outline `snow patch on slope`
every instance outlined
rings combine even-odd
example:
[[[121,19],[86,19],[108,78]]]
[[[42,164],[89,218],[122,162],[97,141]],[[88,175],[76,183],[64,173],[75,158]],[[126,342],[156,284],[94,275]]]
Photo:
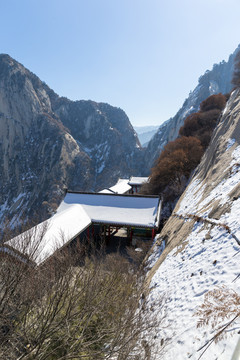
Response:
[[[234,139],[232,139],[230,138],[227,143],[227,145],[226,152],[228,150],[235,144],[236,140]]]
[[[186,191],[185,196],[183,200],[180,205],[179,209],[177,213],[181,215],[188,213],[195,214],[197,210],[196,209],[196,205],[201,199],[204,193],[204,192],[206,185],[202,185],[202,184],[199,179],[196,178],[195,180],[191,182]]]
[[[177,214],[181,215],[192,214],[198,214],[199,216],[206,217],[209,212],[209,208],[206,212],[206,207],[214,201],[219,200],[219,204],[223,205],[229,202],[229,198],[228,194],[239,184],[240,180],[240,145],[232,152],[232,160],[229,166],[225,170],[227,177],[219,183],[203,201],[201,201],[206,185],[202,185],[199,179],[196,178],[188,187],[183,200],[181,202],[180,207]],[[232,147],[234,143],[234,139],[229,139],[227,144],[228,150]]]
[[[227,233],[224,229],[215,227],[210,231],[211,239],[206,241],[205,237],[210,229],[205,229],[202,224],[197,224],[192,232],[186,240],[187,244],[183,251],[173,250],[167,257],[153,277],[150,286],[151,290],[147,306],[155,311],[155,316],[159,317],[158,308],[154,308],[153,305],[163,294],[166,299],[165,310],[167,317],[162,323],[156,335],[155,344],[159,344],[162,338],[166,344],[165,354],[157,356],[155,360],[181,360],[190,358],[195,360],[198,359],[201,353],[197,350],[206,343],[215,333],[214,329],[197,328],[198,318],[192,315],[204,301],[204,294],[218,285],[223,284],[232,288],[236,291],[240,291],[240,282],[232,283],[238,274],[240,256],[239,249],[231,235]],[[218,344],[213,344],[207,351],[202,358],[206,360],[210,359],[229,360],[236,344],[238,335],[236,333],[234,336],[222,341]],[[239,323],[235,327],[239,328],[240,322]],[[154,349],[158,352],[159,349]]]
[[[167,316],[156,333],[153,349],[158,354],[155,360],[180,360],[185,359],[198,360],[201,354],[200,348],[210,340],[217,330],[209,327],[197,328],[198,317],[193,316],[197,309],[204,301],[204,296],[208,291],[222,285],[240,294],[240,279],[235,280],[239,274],[240,248],[239,244],[240,234],[240,198],[231,195],[240,183],[240,146],[233,148],[235,140],[231,138],[226,141],[227,151],[231,151],[228,164],[224,163],[222,169],[222,173],[213,185],[209,179],[201,181],[197,174],[188,187],[175,214],[176,218],[180,217],[185,223],[193,221],[193,215],[200,217],[200,221],[195,221],[194,229],[166,257],[151,279],[150,292],[147,305],[153,315],[160,320],[162,316],[154,305],[163,294],[167,298],[164,311]],[[237,332],[240,328],[240,320],[227,330],[234,336],[222,340],[217,344],[212,344],[200,359],[230,360],[239,336]],[[213,206],[219,202],[218,209],[223,206],[225,210],[221,212],[216,220],[209,216]],[[155,249],[155,263],[163,251]],[[160,355],[161,346],[158,346],[161,342],[165,344],[165,353]],[[227,322],[226,318],[221,325]]]

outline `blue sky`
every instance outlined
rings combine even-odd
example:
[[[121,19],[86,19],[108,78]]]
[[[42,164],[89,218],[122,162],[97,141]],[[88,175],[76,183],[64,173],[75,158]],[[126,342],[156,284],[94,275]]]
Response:
[[[133,125],[158,125],[176,113],[189,93],[197,84],[199,76],[216,63],[227,59],[240,43],[240,0],[234,0],[37,0],[0,0],[0,53],[7,53],[33,72],[49,85],[56,93],[74,100],[89,99],[99,102],[107,102],[114,106],[121,107],[128,115]]]

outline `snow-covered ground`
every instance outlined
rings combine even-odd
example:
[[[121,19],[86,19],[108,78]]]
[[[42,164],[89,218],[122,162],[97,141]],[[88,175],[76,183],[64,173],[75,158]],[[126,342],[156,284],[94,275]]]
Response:
[[[229,320],[225,319],[214,328],[208,327],[197,327],[199,317],[194,315],[204,301],[204,297],[207,292],[223,285],[228,289],[232,289],[240,295],[240,278],[236,279],[240,272],[240,247],[235,238],[240,239],[240,198],[233,199],[228,196],[239,183],[240,179],[240,173],[238,161],[240,157],[240,145],[232,151],[230,163],[223,170],[228,172],[229,176],[225,177],[209,194],[205,195],[205,187],[197,177],[193,180],[185,193],[175,216],[184,217],[186,224],[194,221],[188,214],[195,214],[201,217],[201,221],[195,222],[192,230],[180,245],[174,248],[154,273],[150,285],[150,292],[147,305],[153,315],[160,320],[165,312],[166,317],[161,323],[155,336],[152,352],[157,352],[156,359],[167,360],[182,360],[187,359],[198,360],[203,352],[202,360],[216,359],[221,360],[230,360],[239,337],[240,319],[227,329],[228,336],[216,344],[214,343],[203,353],[204,349],[200,350],[213,336],[217,332],[218,326],[225,324]],[[211,206],[218,199],[220,206],[227,205],[226,210],[218,219],[212,219],[208,217],[211,210]],[[164,249],[155,245],[155,252],[150,259],[152,267]],[[159,313],[159,308],[155,305],[161,296],[164,296],[163,310]],[[227,150],[236,142],[230,139],[228,143]],[[164,352],[161,352],[161,343],[165,345]]]
[[[215,227],[210,232],[211,239],[204,239],[209,230],[204,228],[203,224],[198,223],[191,234],[187,239],[188,243],[183,251],[179,252],[175,249],[169,254],[153,277],[150,286],[151,289],[148,304],[161,319],[162,313],[158,314],[158,307],[153,307],[159,298],[164,295],[165,301],[165,312],[167,316],[158,330],[155,342],[157,347],[163,338],[166,346],[165,351],[165,355],[160,353],[155,359],[181,360],[190,358],[193,359],[198,359],[201,354],[198,350],[213,336],[216,331],[209,328],[197,328],[198,317],[192,315],[204,301],[204,294],[215,287],[223,284],[236,291],[240,292],[240,281],[233,282],[239,273],[240,248],[230,234],[227,233],[225,229]],[[239,334],[222,341],[217,344],[212,344],[201,359],[230,359]],[[234,324],[232,328],[237,328],[237,324]],[[238,330],[240,325],[238,321]]]

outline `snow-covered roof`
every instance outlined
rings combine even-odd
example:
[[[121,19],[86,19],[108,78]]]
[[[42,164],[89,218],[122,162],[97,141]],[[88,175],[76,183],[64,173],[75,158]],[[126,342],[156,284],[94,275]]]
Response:
[[[119,179],[116,185],[113,186],[109,189],[112,191],[117,194],[122,194],[127,193],[130,189],[131,191],[131,186],[129,184],[129,179]]]
[[[131,177],[128,183],[131,185],[142,185],[142,184],[147,182],[148,181],[148,177]]]
[[[48,258],[54,254],[56,250],[60,249],[67,244],[85,230],[92,223],[132,226],[150,228],[155,228],[159,226],[160,204],[159,196],[143,196],[121,195],[98,193],[78,193],[68,192],[59,207],[56,214],[51,218],[10,240],[6,242],[0,247],[0,251],[13,255],[23,261],[25,261],[27,257],[37,265],[41,264]]]
[[[58,213],[66,209],[73,204],[81,204],[84,209],[93,222],[97,223],[123,225],[150,228],[156,228],[159,224],[159,216],[160,200],[158,196],[140,196],[112,194],[96,193],[80,193],[68,192],[58,209]]]
[[[15,250],[18,254],[22,254],[28,256],[38,265],[42,263],[54,253],[58,249],[62,248],[84,230],[91,224],[91,219],[80,204],[72,204],[63,211],[58,212],[50,219],[41,223],[16,237],[6,242],[0,251],[11,253],[11,249]]]
[[[129,179],[119,179],[117,183],[113,186],[109,188],[99,191],[99,193],[105,193],[112,194],[110,193],[120,194],[124,194],[131,190],[131,186],[129,184]]]
[[[111,194],[115,193],[109,189],[111,188],[106,188],[108,189],[104,189],[100,191],[98,192],[100,193]]]

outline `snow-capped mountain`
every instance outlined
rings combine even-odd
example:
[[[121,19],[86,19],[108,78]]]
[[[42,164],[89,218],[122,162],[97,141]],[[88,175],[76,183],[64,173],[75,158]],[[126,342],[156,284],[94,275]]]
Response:
[[[232,94],[215,130],[210,144],[188,186],[178,202],[172,215],[157,238],[149,262],[150,270],[148,274],[149,294],[146,305],[149,314],[160,321],[160,325],[152,336],[152,353],[157,352],[156,360],[176,360],[189,359],[193,360],[202,359],[230,360],[238,340],[240,325],[239,318],[228,327],[224,338],[215,343],[210,341],[220,328],[239,312],[240,301],[236,305],[234,313],[233,297],[240,294],[239,262],[240,258],[240,111],[240,90],[236,89]],[[207,313],[195,314],[205,301]],[[222,318],[219,312],[221,308],[230,318]],[[207,321],[209,315],[209,324],[201,327],[196,326]],[[156,305],[162,296],[163,300],[161,308]],[[206,343],[210,348],[203,347]]]
[[[198,84],[194,90],[195,91],[190,92],[189,96],[185,101],[182,107],[173,118],[171,118],[163,123],[148,144],[145,154],[146,173],[148,173],[164,147],[168,142],[176,139],[180,129],[183,124],[186,117],[192,113],[198,111],[201,102],[211,95],[216,94],[220,92],[224,94],[229,93],[232,88],[231,82],[234,64],[235,55],[239,48],[237,48],[233,54],[229,58],[227,62],[223,61],[220,63],[214,65],[211,71],[206,71],[204,75],[199,78]]]
[[[72,101],[60,97],[36,76],[8,55],[0,55],[0,184],[0,224],[7,218],[12,224],[22,215],[40,214],[41,209],[45,209],[45,215],[59,204],[65,187],[75,190],[96,190],[110,186],[117,181],[118,177],[128,177],[132,175],[141,175],[141,167],[137,159],[142,156],[142,150],[137,136],[124,111],[106,104],[89,101]]]

